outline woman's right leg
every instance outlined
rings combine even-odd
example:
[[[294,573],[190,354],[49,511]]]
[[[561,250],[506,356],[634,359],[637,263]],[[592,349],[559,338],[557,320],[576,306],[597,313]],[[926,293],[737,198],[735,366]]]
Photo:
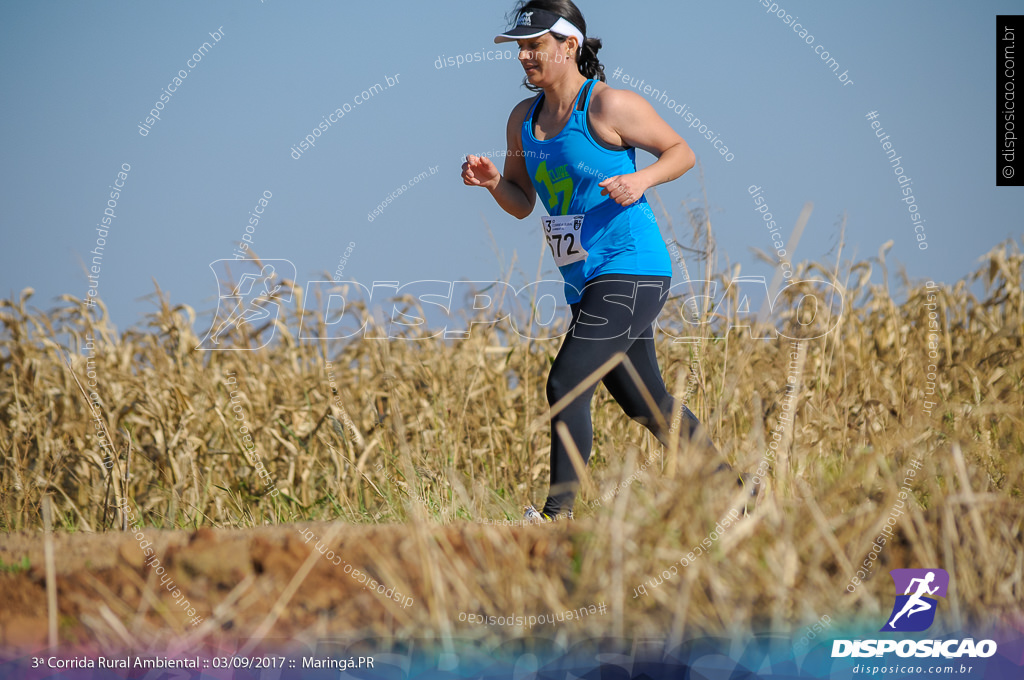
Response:
[[[549,405],[553,406],[568,395],[618,353],[628,353],[638,335],[630,330],[651,328],[661,308],[661,302],[657,294],[638,290],[653,282],[666,291],[671,278],[612,274],[597,277],[588,283],[578,305],[572,305],[572,321],[550,371],[546,389]],[[579,485],[579,479],[572,462],[567,444],[558,430],[563,423],[585,466],[591,454],[593,435],[591,415],[591,400],[602,375],[558,412],[551,420],[551,470],[549,495],[542,512],[549,515],[559,515],[571,510]]]
[[[592,397],[600,381],[596,380],[592,385],[576,397],[552,418],[549,493],[542,512],[553,517],[571,511],[579,486],[579,478],[572,463],[566,442],[557,427],[560,423],[566,426],[571,440],[586,466],[591,453],[593,437],[591,411]],[[549,407],[553,407],[616,353],[627,349],[619,343],[576,337],[575,332],[581,302],[572,306],[572,322],[549,372],[546,388],[546,394]]]

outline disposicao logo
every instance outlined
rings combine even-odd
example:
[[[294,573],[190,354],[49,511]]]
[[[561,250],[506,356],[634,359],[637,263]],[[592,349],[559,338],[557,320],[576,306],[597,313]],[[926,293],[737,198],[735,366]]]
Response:
[[[946,598],[950,575],[944,569],[932,568],[928,569],[898,569],[890,571],[896,590],[895,601],[891,612],[880,632],[919,632],[928,629],[934,621],[939,598]],[[983,640],[976,643],[972,638],[938,640],[934,639],[916,640],[834,640],[831,657],[880,657],[893,651],[900,657],[942,657],[946,658],[967,657],[991,657],[997,650],[997,644],[992,640]]]
[[[938,600],[934,596],[945,598],[949,582],[949,575],[944,569],[897,569],[890,571],[897,593],[893,609],[888,621],[879,631],[884,632],[920,632],[930,627],[934,621]]]

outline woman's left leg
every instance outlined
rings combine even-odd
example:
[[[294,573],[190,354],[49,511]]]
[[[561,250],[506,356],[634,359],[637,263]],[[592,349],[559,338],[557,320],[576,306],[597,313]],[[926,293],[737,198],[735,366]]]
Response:
[[[699,445],[713,455],[717,455],[717,450],[706,431],[698,436],[697,431],[700,425],[696,416],[684,405],[678,404],[665,387],[655,351],[652,326],[650,336],[638,339],[629,348],[627,355],[639,379],[639,384],[624,365],[619,365],[604,378],[604,385],[629,418],[647,427],[665,447],[670,445],[670,430],[677,415],[682,419],[679,425],[680,441]],[[644,388],[658,410],[653,410],[648,400],[644,395]]]
[[[597,277],[587,284],[578,306],[574,305],[573,322],[552,365],[547,384],[548,405],[553,406],[572,392],[606,362],[619,353],[628,353],[630,348],[645,331],[650,330],[661,309],[670,284],[670,277],[609,274]],[[592,444],[591,399],[597,385],[596,381],[551,418],[551,473],[549,494],[543,510],[544,514],[557,515],[571,510],[578,488],[579,480],[571,461],[566,442],[558,430],[558,423],[564,423],[584,465],[589,461]],[[655,397],[664,399],[668,393]]]

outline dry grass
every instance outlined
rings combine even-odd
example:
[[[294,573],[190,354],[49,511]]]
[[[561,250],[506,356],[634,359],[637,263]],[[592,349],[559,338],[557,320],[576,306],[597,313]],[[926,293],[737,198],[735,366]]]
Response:
[[[802,343],[795,414],[757,509],[679,575],[635,599],[632,590],[676,561],[704,538],[729,505],[728,493],[706,482],[696,451],[666,451],[621,413],[601,387],[595,400],[595,453],[588,470],[595,489],[578,500],[574,527],[489,529],[466,521],[520,517],[522,503],[543,500],[548,475],[544,380],[558,340],[524,340],[499,329],[479,329],[466,341],[300,342],[294,337],[302,290],[268,348],[242,352],[195,352],[194,311],[157,291],[158,307],[143,329],[116,334],[105,318],[90,319],[77,299],[50,313],[29,310],[29,292],[0,304],[0,457],[0,530],[39,529],[43,495],[53,497],[55,525],[69,532],[119,529],[115,503],[125,497],[152,528],[251,527],[297,521],[334,520],[360,524],[403,523],[416,560],[412,568],[382,544],[370,551],[377,572],[416,586],[419,603],[380,629],[452,632],[457,611],[496,614],[555,611],[606,601],[610,614],[587,627],[652,634],[767,626],[786,630],[823,615],[882,617],[891,600],[888,568],[940,566],[954,574],[953,606],[941,613],[948,625],[1008,616],[1024,598],[1022,556],[1024,433],[1022,256],[1013,243],[990,251],[977,275],[936,292],[941,326],[936,362],[928,359],[926,288],[906,284],[906,302],[894,302],[887,283],[868,282],[885,259],[839,265],[800,264],[794,278],[831,280],[845,292],[845,312],[829,335]],[[781,411],[790,341],[752,341],[735,332],[718,341],[705,334],[697,347],[659,334],[659,356],[668,382],[712,428],[714,440],[738,469],[756,469]],[[883,525],[912,458],[924,463],[914,481],[911,508],[899,521],[898,541],[886,546],[867,583],[851,595],[843,590]],[[225,381],[232,372],[255,444],[280,495],[272,498],[245,457]],[[500,536],[549,531],[567,552],[531,572],[510,567],[536,549]],[[84,383],[95,370],[102,422],[112,435],[115,464],[107,471],[88,406],[73,375]],[[936,364],[933,416],[923,414],[930,362]],[[639,482],[621,484],[645,458],[656,464]],[[324,359],[333,360],[339,395],[331,394]],[[89,335],[97,341],[94,367],[81,352]],[[589,502],[621,483],[616,499],[597,506]],[[738,272],[715,275],[722,292]],[[970,293],[977,278],[986,292],[981,300]],[[717,326],[736,317],[735,299]],[[235,347],[260,344],[236,333]],[[359,436],[344,430],[350,416]]]

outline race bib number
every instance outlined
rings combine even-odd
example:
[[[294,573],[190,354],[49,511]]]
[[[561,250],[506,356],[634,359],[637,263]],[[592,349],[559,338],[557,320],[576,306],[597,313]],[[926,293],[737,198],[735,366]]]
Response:
[[[576,215],[550,216],[541,218],[545,236],[557,266],[563,266],[586,259],[588,253],[583,247],[581,242],[582,226],[584,219],[583,213]]]

